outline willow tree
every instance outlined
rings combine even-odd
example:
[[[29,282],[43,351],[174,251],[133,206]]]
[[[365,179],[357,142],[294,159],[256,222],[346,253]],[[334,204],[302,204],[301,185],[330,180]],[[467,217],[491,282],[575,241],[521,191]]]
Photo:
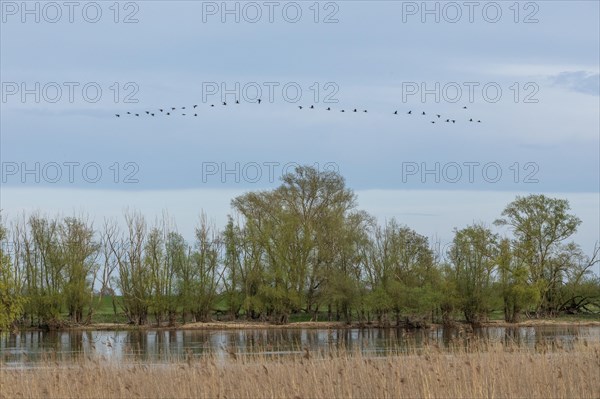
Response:
[[[553,301],[548,305],[556,312],[563,312],[573,314],[584,312],[591,312],[595,309],[600,308],[600,276],[592,272],[592,267],[599,262],[600,248],[597,242],[591,256],[586,255],[580,247],[574,243],[566,245],[560,255],[553,261],[557,263],[556,269],[564,269],[564,275],[562,279],[562,284],[554,288],[556,294],[552,297]]]
[[[21,223],[15,224],[15,240],[19,243],[16,247],[15,256],[23,275],[23,283],[22,292],[28,299],[24,309],[26,317],[29,318],[31,324],[45,325],[57,323],[61,317],[61,311],[64,305],[65,267],[62,250],[59,241],[59,233],[60,225],[57,220],[34,214]]]
[[[168,234],[163,225],[162,228],[156,227],[150,230],[144,248],[144,264],[149,273],[151,292],[149,303],[150,311],[154,314],[157,324],[160,325],[163,320],[168,319],[171,325],[174,320],[177,305],[175,294],[175,271],[173,267],[173,263],[169,261],[166,246],[166,241]]]
[[[0,215],[0,331],[8,329],[17,322],[18,319],[22,316],[26,299],[21,295],[21,282],[16,265],[12,262],[10,254],[6,253],[8,233],[2,222]]]
[[[526,267],[528,272],[528,282],[537,292],[537,301],[534,305],[534,312],[539,313],[552,314],[558,310],[556,306],[560,290],[574,266],[573,262],[563,262],[566,253],[574,251],[576,245],[566,241],[576,232],[581,220],[570,212],[570,206],[568,200],[551,198],[541,195],[530,195],[526,197],[518,197],[505,208],[500,219],[496,220],[495,224],[509,227],[514,235],[513,248],[515,254]]]
[[[499,253],[498,246],[498,237],[487,228],[481,225],[473,225],[456,231],[450,253],[451,272],[447,277],[454,280],[459,300],[459,307],[468,323],[477,324],[485,320],[494,304],[494,275]]]
[[[82,323],[84,309],[88,308],[88,322],[91,317],[93,297],[92,286],[92,271],[96,269],[96,261],[99,254],[100,246],[95,240],[95,234],[92,224],[81,218],[70,217],[65,219],[59,227],[59,244],[61,248],[64,265],[64,297],[69,316],[71,320],[78,323]]]
[[[319,305],[326,304],[328,309],[328,317],[331,321],[331,309],[335,306],[337,318],[343,317],[347,323],[351,323],[353,312],[357,313],[360,322],[367,321],[367,289],[364,272],[367,264],[366,249],[369,243],[368,231],[374,220],[365,212],[352,212],[345,216],[338,227],[330,226],[323,238],[319,240],[319,257],[323,263],[322,272],[322,279],[316,291],[317,295],[313,299],[316,304],[313,314],[313,320],[317,319]]]
[[[270,193],[251,193],[236,198],[232,201],[232,205],[242,218],[238,225],[232,225],[232,230],[227,231],[225,238],[227,247],[226,256],[226,265],[228,277],[228,286],[235,290],[232,279],[233,268],[238,270],[243,282],[239,290],[243,298],[242,308],[247,317],[254,319],[269,317],[272,310],[268,303],[269,299],[264,285],[271,285],[272,289],[273,283],[270,277],[269,263],[271,248],[274,244],[271,239],[272,235],[273,218],[270,212]],[[233,252],[232,245],[236,246]]]
[[[259,317],[265,307],[259,294],[260,288],[264,282],[263,250],[251,232],[251,226],[240,226],[239,222],[234,222],[233,217],[229,216],[227,225],[223,234],[224,254],[224,277],[223,281],[225,298],[230,317],[238,318],[243,311],[247,318],[254,319]]]
[[[233,207],[243,218],[244,228],[250,233],[248,238],[261,249],[259,255],[263,277],[254,303],[262,305],[264,311],[273,321],[286,322],[290,314],[303,309],[309,313],[319,306],[316,299],[320,290],[332,269],[335,256],[332,240],[343,224],[348,211],[355,207],[355,198],[351,190],[347,189],[343,178],[335,172],[319,171],[312,167],[302,166],[283,176],[281,185],[274,190],[266,192],[252,192],[232,200]]]
[[[389,323],[389,312],[394,311],[396,323],[400,324],[402,315],[410,324],[423,323],[432,313],[437,306],[439,299],[436,293],[439,282],[439,271],[435,265],[433,252],[429,247],[428,239],[408,227],[400,225],[395,219],[391,219],[383,226],[378,226],[374,231],[371,247],[368,257],[368,267],[366,272],[371,290],[370,299],[371,306],[378,318],[379,322],[385,324]]]
[[[306,271],[304,267],[302,245],[297,239],[297,224],[294,215],[290,214],[281,202],[281,198],[274,192],[249,193],[234,200],[234,207],[244,218],[245,228],[250,245],[257,247],[256,260],[260,262],[261,280],[253,297],[247,298],[247,307],[249,311],[261,314],[265,317],[277,322],[285,322],[291,313],[299,308],[301,301],[300,296]]]
[[[118,229],[114,228],[111,234],[106,236],[110,247],[118,266],[118,286],[122,295],[122,308],[130,322],[139,325],[146,324],[151,300],[152,289],[150,272],[144,261],[144,251],[147,234],[147,225],[144,217],[140,213],[125,214],[126,233],[119,234]]]
[[[294,225],[290,226],[294,233],[293,237],[299,266],[298,295],[303,296],[304,310],[313,313],[315,318],[320,306],[326,304],[330,315],[332,306],[339,306],[348,319],[350,305],[345,297],[355,298],[350,294],[357,286],[356,264],[349,264],[347,252],[353,246],[353,240],[358,239],[358,226],[362,223],[361,214],[352,212],[356,206],[356,195],[345,186],[345,180],[335,172],[320,172],[311,167],[299,167],[295,171],[284,176],[280,187],[276,190],[283,203],[283,208]]]
[[[169,309],[169,323],[173,325],[175,316],[173,308],[181,308],[182,321],[185,323],[188,316],[192,315],[192,310],[194,306],[194,300],[191,294],[193,287],[194,272],[191,266],[190,257],[190,249],[188,244],[181,234],[177,232],[168,232],[166,240],[166,259],[168,269],[173,270],[175,274],[173,295],[170,299]]]
[[[517,255],[511,246],[510,239],[504,238],[499,242],[498,269],[498,274],[500,291],[503,302],[503,309],[505,321],[512,323],[518,322],[521,313],[530,303],[539,303],[539,293],[534,287],[529,284],[529,273],[528,266],[524,261],[523,257]]]
[[[205,214],[201,214],[200,222],[195,231],[195,246],[188,259],[192,274],[191,290],[189,294],[193,302],[191,309],[193,315],[196,321],[208,321],[212,314],[219,298],[219,290],[223,275],[221,264],[221,259],[222,241],[220,233],[215,226],[209,223]]]

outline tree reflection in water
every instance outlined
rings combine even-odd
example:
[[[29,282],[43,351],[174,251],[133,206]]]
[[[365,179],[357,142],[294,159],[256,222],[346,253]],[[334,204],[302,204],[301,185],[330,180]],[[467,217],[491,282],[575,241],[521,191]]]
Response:
[[[465,347],[474,340],[512,344],[535,350],[537,345],[555,342],[562,347],[572,345],[574,340],[583,338],[594,341],[600,341],[600,326],[541,326],[537,327],[482,327],[472,331],[464,329],[438,328],[424,330],[384,329],[262,329],[240,330],[142,330],[120,331],[29,331],[16,334],[4,334],[0,336],[0,347],[2,367],[32,366],[47,361],[66,363],[87,359],[122,362],[131,361],[140,361],[152,364],[186,360],[190,357],[199,357],[209,353],[224,359],[234,353],[238,356],[257,354],[273,357],[303,354],[307,350],[314,353],[326,353],[334,351],[360,352],[365,355],[376,356],[405,353],[415,348],[420,348],[426,345],[438,345],[442,347]]]

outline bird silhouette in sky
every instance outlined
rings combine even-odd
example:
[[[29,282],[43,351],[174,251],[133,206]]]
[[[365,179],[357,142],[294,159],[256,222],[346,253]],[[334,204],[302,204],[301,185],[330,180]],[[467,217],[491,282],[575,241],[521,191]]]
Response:
[[[145,115],[154,117],[156,114],[150,110],[145,110],[142,112],[135,113],[137,112],[126,111],[126,115],[138,117],[145,114]],[[314,110],[318,109],[314,104],[307,107],[298,104],[298,109],[301,110],[308,108]],[[442,115],[443,114],[429,113],[436,116],[429,122],[435,124],[437,119],[441,119]],[[472,122],[483,123],[480,119],[470,117],[467,122],[474,123]],[[451,123],[456,124],[456,119],[446,118],[442,119],[447,123]],[[158,108],[158,110],[166,115],[170,116],[172,112],[165,112],[169,109]],[[118,118],[119,118],[125,114],[125,111],[113,114]],[[358,113],[360,108],[352,108],[348,112]],[[188,106],[195,109],[200,106],[197,104]],[[393,115],[399,115],[400,111],[396,109],[393,113]],[[368,109],[361,109],[361,113],[368,113]],[[427,116],[427,111],[422,111],[420,115]],[[225,101],[220,102],[223,106],[227,106],[227,102]],[[412,110],[408,110],[406,114],[413,115]],[[255,100],[259,104],[263,101],[260,98]],[[325,110],[328,111],[332,111],[332,109],[329,105]],[[177,110],[179,107],[170,107],[172,111]],[[346,109],[339,109],[339,112],[345,113]],[[186,110],[186,106],[181,106],[180,110]],[[235,104],[240,104],[240,100],[235,100]],[[181,113],[180,116],[187,116],[187,113]],[[210,104],[210,107],[215,107],[215,104]],[[467,106],[462,106],[462,109],[467,109]],[[197,117],[198,113],[194,113],[193,116]]]

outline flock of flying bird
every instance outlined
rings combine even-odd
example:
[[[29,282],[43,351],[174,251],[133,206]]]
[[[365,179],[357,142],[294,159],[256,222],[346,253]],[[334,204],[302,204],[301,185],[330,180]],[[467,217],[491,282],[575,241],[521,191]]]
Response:
[[[156,111],[133,112],[127,111],[125,115],[133,117],[148,116],[153,117],[163,115],[169,116],[173,115],[180,116],[189,116],[198,117],[198,104],[194,104],[193,106],[185,108],[187,106],[180,107],[160,108]],[[433,124],[438,123],[456,123],[458,119],[452,118],[442,118],[442,114],[433,114],[433,120],[429,121]],[[354,108],[347,111],[344,109],[340,109],[339,112],[359,113],[367,113],[367,109],[360,109]],[[313,110],[317,109],[313,104],[308,107],[299,105],[298,110],[309,109]],[[468,122],[481,123],[481,119],[468,118]],[[413,113],[412,109],[405,113],[408,115],[416,115],[419,113]],[[427,116],[427,112],[423,111],[419,114],[422,116]],[[228,102],[222,102],[220,106],[228,106]],[[326,107],[325,111],[332,111],[332,107]],[[400,111],[396,110],[392,115],[398,115]],[[115,114],[116,118],[120,118],[123,114]],[[257,102],[260,106],[262,100],[258,98]],[[210,104],[211,109],[215,107],[215,104]],[[235,104],[240,104],[239,100],[235,100]],[[468,106],[463,106],[462,109],[466,110]]]

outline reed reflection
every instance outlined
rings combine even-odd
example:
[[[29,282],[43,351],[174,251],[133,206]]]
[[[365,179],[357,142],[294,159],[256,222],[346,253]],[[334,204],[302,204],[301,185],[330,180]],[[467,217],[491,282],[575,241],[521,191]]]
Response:
[[[553,346],[571,347],[575,340],[582,339],[600,341],[600,326],[541,326],[537,327],[487,327],[470,330],[462,328],[437,328],[424,330],[384,329],[294,329],[206,330],[139,330],[117,331],[32,331],[0,335],[1,367],[26,367],[50,360],[57,364],[66,364],[85,359],[119,362],[140,361],[151,364],[185,360],[190,357],[200,357],[209,353],[223,359],[233,356],[247,356],[255,354],[272,357],[303,354],[305,350],[325,353],[335,351],[358,352],[370,356],[382,356],[405,353],[429,345],[450,348],[467,348],[474,342],[513,344],[533,350],[543,347],[551,350]]]

